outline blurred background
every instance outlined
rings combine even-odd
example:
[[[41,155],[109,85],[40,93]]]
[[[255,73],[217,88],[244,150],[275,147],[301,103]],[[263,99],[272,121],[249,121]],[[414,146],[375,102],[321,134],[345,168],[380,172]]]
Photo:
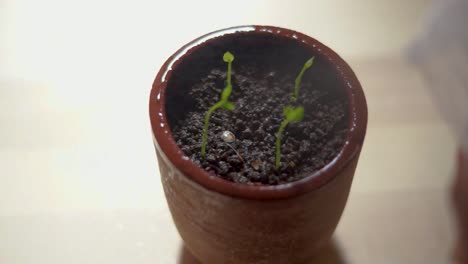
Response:
[[[0,263],[11,264],[49,263],[177,263],[181,242],[170,216],[163,193],[153,146],[148,113],[149,90],[156,73],[165,60],[182,45],[205,33],[230,26],[249,24],[272,25],[294,29],[316,38],[339,53],[355,71],[367,96],[369,111],[368,132],[348,204],[335,236],[344,263],[450,263],[455,234],[448,191],[453,172],[456,146],[455,138],[442,119],[420,72],[406,58],[407,48],[423,30],[422,16],[428,11],[430,0],[282,1],[278,0],[222,1],[110,1],[0,0]]]

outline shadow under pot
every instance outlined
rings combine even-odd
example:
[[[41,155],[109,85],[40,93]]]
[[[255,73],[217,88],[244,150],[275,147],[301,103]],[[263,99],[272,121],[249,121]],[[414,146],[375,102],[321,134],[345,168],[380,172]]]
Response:
[[[184,46],[168,59],[157,74],[150,96],[150,117],[161,177],[167,201],[174,221],[187,249],[203,264],[280,263],[303,263],[313,258],[317,251],[328,243],[339,221],[346,203],[365,135],[367,122],[367,106],[361,86],[351,68],[333,51],[313,38],[288,29],[266,26],[245,26],[221,30],[203,36]],[[219,107],[207,114],[217,104],[224,101],[232,105]],[[313,63],[305,71],[300,70],[312,59]],[[232,55],[231,59],[224,57],[227,51]],[[302,113],[290,111],[301,108]],[[203,143],[207,151],[202,153]],[[225,90],[231,90],[227,96]]]

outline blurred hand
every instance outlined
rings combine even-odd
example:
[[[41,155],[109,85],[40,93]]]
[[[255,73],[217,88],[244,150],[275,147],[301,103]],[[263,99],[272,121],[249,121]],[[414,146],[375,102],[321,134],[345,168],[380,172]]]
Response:
[[[464,264],[468,264],[468,153],[464,152],[460,149],[458,156],[458,164],[457,173],[455,181],[453,188],[453,196],[458,220],[459,228],[459,240],[456,251],[456,260],[460,263]]]

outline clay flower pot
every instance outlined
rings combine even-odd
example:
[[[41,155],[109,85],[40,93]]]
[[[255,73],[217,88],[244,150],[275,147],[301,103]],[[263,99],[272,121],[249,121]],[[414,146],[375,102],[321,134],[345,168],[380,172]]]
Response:
[[[359,82],[350,67],[337,54],[317,40],[297,32],[281,28],[266,26],[244,26],[217,31],[201,37],[184,46],[168,59],[157,74],[151,91],[149,110],[156,151],[164,190],[174,221],[187,249],[203,264],[278,263],[304,263],[313,256],[314,252],[329,241],[338,223],[346,203],[365,135],[367,122],[367,108],[365,98]],[[313,54],[333,66],[337,78],[347,97],[349,116],[349,127],[344,144],[335,158],[321,169],[298,181],[277,185],[250,185],[234,183],[209,174],[190,160],[174,142],[166,113],[166,105],[177,104],[180,111],[185,111],[188,103],[168,96],[173,81],[190,83],[194,80],[227,50],[235,51],[239,63],[251,56],[261,56],[263,50],[267,50],[276,44],[275,52],[287,54],[286,58],[278,63],[285,63],[289,57],[294,57],[295,48],[304,53]]]
[[[468,206],[467,208],[468,200],[468,155],[466,151],[462,149],[459,149],[458,154],[456,174],[455,180],[453,184],[452,190],[453,200],[455,206],[459,229],[458,233],[459,239],[455,254],[456,259],[456,263],[468,263]]]

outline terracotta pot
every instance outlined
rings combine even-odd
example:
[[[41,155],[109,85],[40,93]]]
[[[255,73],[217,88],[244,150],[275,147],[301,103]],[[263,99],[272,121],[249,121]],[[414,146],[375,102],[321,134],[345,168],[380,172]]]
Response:
[[[280,263],[302,263],[312,258],[316,250],[327,244],[338,223],[346,203],[366,131],[367,119],[367,106],[361,86],[351,68],[337,54],[317,40],[297,32],[281,28],[265,26],[243,26],[219,31],[203,36],[184,46],[167,60],[157,75],[151,92],[149,110],[155,145],[164,190],[174,221],[187,249],[203,264]],[[346,142],[335,159],[320,170],[299,181],[275,186],[258,186],[237,184],[210,175],[185,156],[171,135],[170,124],[179,113],[166,113],[166,104],[177,104],[180,112],[191,102],[170,95],[173,87],[194,81],[213,67],[225,67],[219,56],[227,50],[235,53],[237,66],[249,60],[282,65],[301,65],[304,59],[314,55],[333,69],[333,73],[349,102],[349,131],[346,137]]]
[[[455,179],[452,190],[453,198],[454,203],[459,227],[458,234],[459,238],[458,243],[456,250],[455,256],[458,263],[463,264],[468,264],[468,157],[467,152],[462,149],[458,151],[457,167]]]

